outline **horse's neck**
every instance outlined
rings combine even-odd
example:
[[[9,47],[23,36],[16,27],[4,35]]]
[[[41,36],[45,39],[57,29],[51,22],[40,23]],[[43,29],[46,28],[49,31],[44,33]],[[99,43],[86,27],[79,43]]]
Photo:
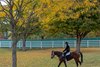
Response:
[[[59,57],[63,54],[60,52],[55,52],[55,55]]]

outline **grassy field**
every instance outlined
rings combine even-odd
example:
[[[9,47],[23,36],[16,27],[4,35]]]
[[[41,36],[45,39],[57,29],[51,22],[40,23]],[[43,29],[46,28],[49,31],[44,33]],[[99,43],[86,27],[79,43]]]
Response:
[[[29,50],[25,52],[18,50],[17,53],[17,67],[57,67],[58,63],[58,58],[56,57],[53,59],[50,58],[50,54],[52,50],[57,50],[61,51],[64,49],[60,48],[56,48],[52,49],[42,49],[38,50],[40,49],[35,49]],[[83,48],[81,49],[84,55],[84,62],[81,67],[100,67],[100,48]],[[11,49],[0,48],[0,67],[11,67]],[[72,60],[68,62],[68,67],[76,67],[74,60]],[[64,64],[62,64],[61,67],[64,67]],[[72,51],[74,51],[73,47],[72,49],[71,47]]]

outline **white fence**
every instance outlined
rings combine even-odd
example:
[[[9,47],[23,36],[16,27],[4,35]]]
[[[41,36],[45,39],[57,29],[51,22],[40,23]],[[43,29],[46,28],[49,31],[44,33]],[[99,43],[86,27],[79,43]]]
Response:
[[[51,40],[53,41],[26,41],[26,47],[31,49],[32,48],[49,48],[60,47],[64,47],[65,45],[64,46],[65,41],[67,41],[71,47],[76,47],[76,40],[53,40],[55,41]],[[100,47],[100,40],[82,40],[81,45],[81,47]],[[0,43],[0,47],[3,47],[6,48],[4,47],[11,48],[12,44],[12,41],[8,40],[1,40]],[[17,43],[17,47],[20,48],[22,47],[22,41],[20,41]]]

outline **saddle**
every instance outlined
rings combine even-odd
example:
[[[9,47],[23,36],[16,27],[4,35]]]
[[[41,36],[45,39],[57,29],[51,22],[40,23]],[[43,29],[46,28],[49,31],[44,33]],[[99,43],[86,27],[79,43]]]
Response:
[[[68,54],[67,52],[65,56],[66,58],[67,60],[70,56],[71,54],[69,51]]]

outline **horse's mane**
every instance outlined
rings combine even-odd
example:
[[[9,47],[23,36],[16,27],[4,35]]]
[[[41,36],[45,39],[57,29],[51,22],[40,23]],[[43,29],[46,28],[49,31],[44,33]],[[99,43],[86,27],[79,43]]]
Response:
[[[54,51],[55,53],[62,54],[62,52],[60,51]]]
[[[62,53],[61,51],[53,51],[55,52]]]

